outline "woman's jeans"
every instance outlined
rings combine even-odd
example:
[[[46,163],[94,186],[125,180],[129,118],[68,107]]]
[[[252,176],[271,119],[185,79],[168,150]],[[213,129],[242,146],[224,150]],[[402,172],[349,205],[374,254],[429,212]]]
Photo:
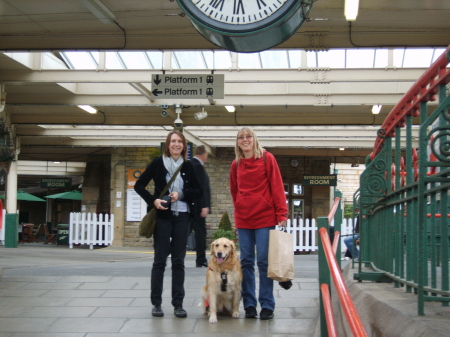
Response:
[[[183,305],[183,301],[185,294],[184,288],[185,270],[184,262],[186,251],[187,240],[190,228],[190,222],[191,218],[189,213],[185,212],[180,212],[178,216],[172,215],[171,219],[162,219],[158,218],[155,228],[154,235],[154,261],[151,273],[151,303],[154,305],[161,305],[162,301],[163,281],[167,258],[171,253],[172,273],[172,304],[175,308]]]
[[[353,259],[358,259],[359,257],[359,252],[357,248],[354,244],[357,239],[359,239],[359,234],[355,234],[345,238],[344,241],[344,243],[352,256]]]
[[[244,309],[252,306],[257,307],[256,289],[255,280],[255,245],[256,247],[256,260],[259,272],[259,302],[262,308],[274,310],[275,304],[273,293],[273,280],[267,277],[268,261],[269,231],[275,228],[274,226],[257,229],[244,229],[238,228],[238,233],[240,252],[240,256],[243,274],[242,291]]]

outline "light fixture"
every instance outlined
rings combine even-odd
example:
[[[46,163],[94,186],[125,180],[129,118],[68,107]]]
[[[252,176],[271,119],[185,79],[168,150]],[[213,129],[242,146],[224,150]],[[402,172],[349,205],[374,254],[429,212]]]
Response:
[[[88,105],[78,105],[78,107],[88,112],[88,113],[95,114],[97,113],[97,109],[94,108]]]
[[[225,107],[229,113],[234,113],[235,111],[235,107],[233,106],[225,106]]]
[[[62,162],[58,161],[55,161],[52,163],[56,164],[60,164]]]
[[[201,120],[207,117],[208,115],[208,114],[205,110],[204,112],[204,108],[203,107],[201,112],[199,112],[195,113],[194,116],[196,120]]]
[[[344,151],[346,149],[342,147],[338,149],[341,151]]]
[[[347,21],[355,21],[358,14],[359,0],[345,0],[345,11],[344,9],[345,16]]]
[[[114,23],[115,21],[115,17],[114,13],[109,10],[100,0],[82,0],[83,3],[85,7],[101,21],[106,24]]]
[[[372,110],[372,114],[379,114],[382,107],[382,105],[373,105]]]

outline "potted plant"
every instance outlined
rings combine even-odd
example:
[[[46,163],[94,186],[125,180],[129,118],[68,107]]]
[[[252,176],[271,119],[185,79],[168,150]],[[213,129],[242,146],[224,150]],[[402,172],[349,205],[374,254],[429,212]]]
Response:
[[[222,217],[219,223],[218,230],[216,230],[213,234],[213,240],[223,237],[227,238],[235,242],[236,246],[237,244],[237,239],[238,241],[237,235],[235,230],[233,230],[230,219],[227,212],[225,212],[222,216]]]

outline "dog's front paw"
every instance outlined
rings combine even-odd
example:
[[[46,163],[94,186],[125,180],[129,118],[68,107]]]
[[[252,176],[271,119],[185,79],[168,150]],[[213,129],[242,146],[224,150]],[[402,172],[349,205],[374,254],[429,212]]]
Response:
[[[209,319],[209,322],[212,323],[217,323],[217,316],[215,315],[211,315]]]
[[[239,318],[240,315],[238,311],[236,311],[232,313],[232,317],[235,318]]]

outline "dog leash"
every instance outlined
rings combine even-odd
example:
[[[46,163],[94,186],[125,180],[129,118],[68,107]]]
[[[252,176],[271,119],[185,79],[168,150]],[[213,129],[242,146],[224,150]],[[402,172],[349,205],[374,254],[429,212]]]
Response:
[[[222,279],[221,286],[221,291],[227,291],[227,276],[226,272],[222,272],[221,275],[221,281]]]

